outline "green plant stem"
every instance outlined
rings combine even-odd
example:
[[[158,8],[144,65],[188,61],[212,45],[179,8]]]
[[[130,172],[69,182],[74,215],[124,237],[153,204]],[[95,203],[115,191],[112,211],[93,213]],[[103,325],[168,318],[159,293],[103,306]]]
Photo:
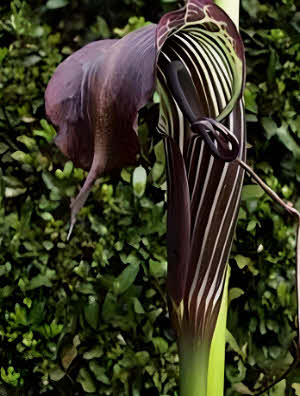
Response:
[[[225,358],[226,334],[226,329],[228,306],[228,290],[230,274],[231,270],[228,264],[226,271],[226,276],[222,298],[222,301],[214,333],[210,350],[209,363],[208,377],[207,392],[207,396],[223,396],[224,392],[224,380]]]
[[[186,339],[188,340],[181,340],[179,345],[180,363],[180,396],[207,396],[207,387],[208,367],[209,359],[210,343],[200,342],[201,341]]]
[[[238,29],[239,27],[239,16],[240,4],[240,0],[215,0],[215,4],[222,8],[225,11],[235,24]]]

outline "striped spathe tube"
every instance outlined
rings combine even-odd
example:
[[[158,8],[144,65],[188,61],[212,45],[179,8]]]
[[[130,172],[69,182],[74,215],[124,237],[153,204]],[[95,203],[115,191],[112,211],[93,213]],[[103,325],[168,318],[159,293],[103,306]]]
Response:
[[[162,28],[164,40],[158,60],[157,75],[157,89],[161,97],[158,131],[164,135],[168,170],[168,282],[171,316],[179,335],[189,332],[191,336],[208,341],[212,338],[220,306],[226,271],[226,265],[231,247],[238,214],[244,171],[234,162],[225,161],[213,155],[205,140],[195,131],[171,88],[168,76],[168,65],[178,62],[186,69],[186,75],[182,80],[187,100],[196,119],[212,120],[211,129],[218,123],[238,140],[238,158],[245,160],[246,135],[242,94],[244,85],[245,69],[243,46],[235,26],[223,12],[209,1],[188,1],[185,9],[167,15],[169,29]],[[193,84],[195,93],[189,87],[189,78]],[[217,141],[213,140],[213,144],[218,147]]]

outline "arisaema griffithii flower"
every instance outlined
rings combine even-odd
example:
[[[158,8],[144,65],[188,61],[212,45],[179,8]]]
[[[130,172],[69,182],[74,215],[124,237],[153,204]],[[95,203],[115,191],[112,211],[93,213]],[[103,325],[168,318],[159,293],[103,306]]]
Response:
[[[208,360],[208,353],[219,311],[228,257],[236,224],[244,170],[240,165],[245,158],[245,134],[243,96],[245,73],[244,49],[241,38],[233,22],[212,0],[187,0],[184,7],[163,16],[157,26],[153,24],[129,34],[120,40],[104,40],[91,43],[67,58],[57,69],[48,85],[45,97],[47,117],[59,128],[56,143],[63,153],[78,166],[89,171],[87,178],[79,194],[71,206],[71,231],[78,212],[86,200],[95,180],[105,172],[135,163],[139,148],[137,133],[138,111],[151,99],[155,88],[160,96],[160,114],[158,122],[158,130],[164,139],[167,162],[168,190],[168,222],[167,235],[168,257],[168,288],[170,314],[177,333],[179,348],[184,349],[186,343],[202,345],[203,360]],[[202,384],[206,387],[204,378]]]

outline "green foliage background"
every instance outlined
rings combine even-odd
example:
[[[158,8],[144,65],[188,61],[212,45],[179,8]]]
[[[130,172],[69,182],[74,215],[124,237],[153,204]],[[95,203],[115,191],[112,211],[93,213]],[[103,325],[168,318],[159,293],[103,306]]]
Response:
[[[143,168],[131,169],[100,179],[81,214],[70,242],[66,242],[69,218],[69,201],[77,192],[86,175],[64,159],[52,142],[56,131],[45,120],[43,94],[55,67],[68,55],[88,42],[101,38],[120,37],[148,21],[157,22],[162,13],[177,7],[176,1],[168,0],[26,0],[5,0],[0,7],[0,395],[104,395],[178,395],[178,363],[177,348],[168,317],[165,291],[166,261],[165,232],[165,189],[163,148],[155,133],[157,107],[156,100],[141,112],[140,133]],[[226,395],[251,394],[249,390],[260,389],[282,373],[293,361],[293,343],[296,333],[295,256],[295,228],[293,223],[261,190],[246,179],[236,236],[231,257],[230,301],[226,369]],[[300,108],[300,13],[295,0],[242,0],[241,29],[246,47],[248,74],[245,98],[248,124],[248,161],[273,189],[300,209],[299,190],[300,168],[300,117],[295,110]],[[294,370],[287,379],[276,386],[270,395],[300,395],[300,370]]]

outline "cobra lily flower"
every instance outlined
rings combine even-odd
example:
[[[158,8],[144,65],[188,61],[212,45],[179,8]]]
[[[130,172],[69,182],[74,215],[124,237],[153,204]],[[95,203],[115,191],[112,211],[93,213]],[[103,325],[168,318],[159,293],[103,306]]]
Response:
[[[211,0],[187,0],[184,7],[162,17],[158,25],[151,25],[129,34],[120,40],[107,40],[94,42],[76,52],[59,65],[48,86],[45,95],[47,116],[58,128],[56,143],[63,153],[78,166],[90,171],[79,194],[71,206],[71,231],[74,225],[77,213],[84,204],[95,180],[105,172],[136,163],[136,157],[139,151],[137,128],[138,111],[149,101],[156,88],[160,96],[160,113],[158,129],[164,139],[167,162],[168,192],[168,213],[167,236],[168,258],[168,286],[170,316],[177,333],[181,364],[181,381],[182,395],[206,395],[206,383],[209,351],[220,307],[227,262],[237,218],[244,171],[235,159],[245,160],[245,139],[244,112],[242,99],[245,75],[244,51],[242,41],[236,27],[228,15]],[[190,386],[192,373],[200,378],[195,379],[196,386]]]

